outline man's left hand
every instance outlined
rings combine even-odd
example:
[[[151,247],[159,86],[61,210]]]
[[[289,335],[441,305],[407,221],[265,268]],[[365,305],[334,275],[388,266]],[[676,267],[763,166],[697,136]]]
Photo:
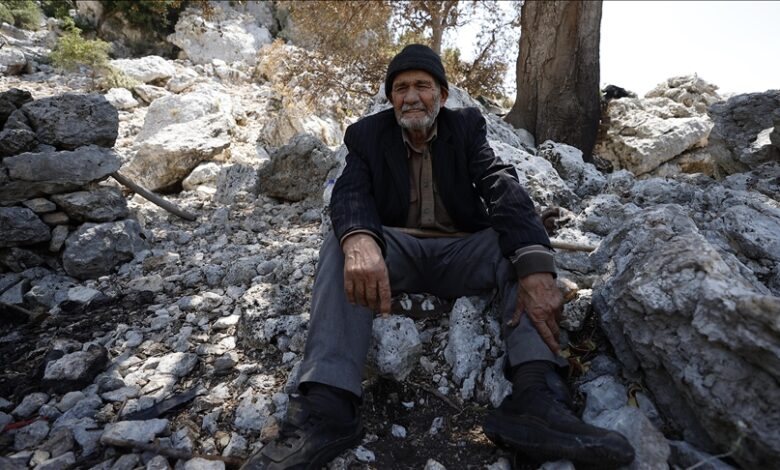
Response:
[[[562,311],[562,296],[551,273],[536,273],[523,277],[518,281],[517,302],[514,317],[508,322],[508,326],[516,326],[524,312],[528,314],[530,320],[552,352],[556,354],[561,350],[557,340],[559,331],[557,322]]]

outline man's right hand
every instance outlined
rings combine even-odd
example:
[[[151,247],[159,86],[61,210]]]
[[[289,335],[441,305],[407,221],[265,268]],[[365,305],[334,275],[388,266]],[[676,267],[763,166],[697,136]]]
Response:
[[[347,237],[342,244],[342,249],[345,257],[344,274],[345,293],[350,303],[362,305],[379,313],[390,314],[391,292],[388,271],[382,255],[381,250],[373,236],[365,233],[357,233]]]

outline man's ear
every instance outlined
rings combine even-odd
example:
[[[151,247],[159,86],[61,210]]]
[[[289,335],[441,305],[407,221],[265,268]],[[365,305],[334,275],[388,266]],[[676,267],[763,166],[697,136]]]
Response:
[[[440,103],[440,107],[444,107],[444,105],[448,97],[448,89],[444,88],[445,87],[440,87],[441,97]]]

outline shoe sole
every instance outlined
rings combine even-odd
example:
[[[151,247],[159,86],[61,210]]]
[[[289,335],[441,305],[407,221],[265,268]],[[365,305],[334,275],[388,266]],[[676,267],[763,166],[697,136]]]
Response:
[[[365,430],[362,426],[360,430],[357,434],[335,442],[332,446],[323,450],[315,456],[313,460],[305,467],[305,470],[320,470],[332,460],[345,451],[359,444],[364,436]]]
[[[601,468],[614,468],[629,464],[633,459],[633,454],[630,458],[616,458],[611,450],[604,447],[603,442],[594,442],[594,438],[589,436],[573,435],[551,429],[538,419],[526,416],[514,419],[504,427],[494,416],[488,416],[482,428],[486,436],[497,445],[506,446],[538,459],[549,460],[559,460],[564,459],[579,463],[597,465]]]

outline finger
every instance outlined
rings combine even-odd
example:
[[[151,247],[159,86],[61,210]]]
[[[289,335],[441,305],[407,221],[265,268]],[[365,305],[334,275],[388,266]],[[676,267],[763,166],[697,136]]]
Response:
[[[365,296],[365,283],[363,279],[358,279],[355,283],[355,291],[354,295],[355,299],[360,306],[368,307]]]
[[[355,298],[355,292],[354,283],[351,278],[351,277],[345,274],[345,278],[344,282],[345,292],[348,302],[354,305],[356,303]]]
[[[508,326],[513,327],[519,324],[522,315],[525,310],[524,304],[522,301],[520,296],[518,295],[516,306],[513,316],[507,323]]]
[[[534,321],[534,325],[537,330],[545,343],[551,350],[553,353],[558,354],[560,350],[560,347],[556,338],[548,326],[544,321]]]
[[[389,314],[391,309],[391,290],[387,270],[385,270],[383,275],[380,279],[378,284],[380,305],[379,309],[380,313],[385,314]]]
[[[366,283],[366,289],[365,293],[366,297],[367,307],[376,312],[378,312],[379,308],[379,303],[378,286],[377,282],[369,279]]]

